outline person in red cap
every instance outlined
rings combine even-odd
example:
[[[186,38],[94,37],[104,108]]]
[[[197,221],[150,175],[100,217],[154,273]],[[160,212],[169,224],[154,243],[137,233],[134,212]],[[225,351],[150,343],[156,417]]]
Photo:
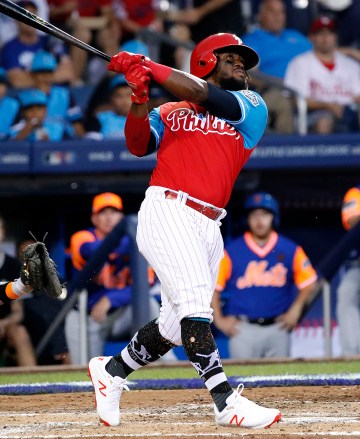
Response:
[[[125,124],[126,145],[133,155],[142,157],[157,151],[157,163],[138,216],[137,241],[139,249],[154,270],[161,283],[161,308],[159,318],[151,321],[136,333],[126,348],[113,357],[95,357],[89,361],[89,372],[94,386],[98,415],[105,425],[117,426],[120,422],[119,400],[127,378],[132,372],[161,358],[175,345],[182,345],[189,360],[203,381],[213,400],[215,420],[218,425],[257,428],[268,427],[281,419],[281,413],[276,408],[265,408],[241,396],[243,385],[234,390],[226,377],[211,329],[212,315],[211,303],[224,246],[220,228],[235,181],[264,132],[267,120],[267,109],[262,97],[248,88],[249,77],[247,71],[259,62],[258,54],[234,34],[220,33],[209,36],[195,46],[190,59],[190,74],[154,62],[145,56],[122,52],[112,58],[107,69],[123,74],[132,89],[132,105]],[[166,103],[148,113],[149,87],[150,78],[181,100]]]
[[[312,23],[310,31],[310,38],[313,43],[313,49],[294,58],[289,64],[285,77],[285,85],[293,89],[306,98],[308,109],[308,124],[310,131],[321,134],[327,134],[337,132],[357,132],[359,128],[360,78],[360,64],[337,50],[337,36],[336,23],[330,18],[326,16],[321,16]]]
[[[88,283],[86,288],[88,292],[88,315],[87,325],[90,356],[102,355],[104,351],[104,345],[107,338],[119,339],[127,337],[132,324],[131,291],[131,279],[129,255],[130,251],[130,239],[128,235],[123,235],[118,245],[108,257],[106,262],[98,273]],[[92,205],[91,221],[94,227],[79,231],[72,235],[70,241],[71,259],[75,273],[82,270],[88,260],[101,244],[106,237],[124,216],[122,199],[117,194],[106,192],[95,196]],[[80,364],[79,327],[80,323],[78,310],[74,308],[68,314],[65,321],[65,333],[72,364]],[[157,316],[159,309],[158,303],[155,298],[150,297],[150,316]]]

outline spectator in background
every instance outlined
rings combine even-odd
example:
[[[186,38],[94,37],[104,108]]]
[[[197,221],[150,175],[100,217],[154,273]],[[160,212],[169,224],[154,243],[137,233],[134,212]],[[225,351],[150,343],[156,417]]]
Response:
[[[89,282],[86,287],[88,291],[88,330],[90,358],[94,355],[103,355],[105,340],[110,337],[115,340],[128,336],[131,329],[132,321],[131,292],[130,253],[130,239],[128,235],[124,235],[101,269]],[[93,198],[91,220],[93,227],[72,234],[70,245],[71,257],[75,273],[82,270],[88,260],[118,223],[124,217],[122,199],[114,193],[101,193]],[[79,312],[74,308],[68,313],[65,323],[66,337],[72,363],[80,364],[79,329]],[[159,311],[159,305],[155,298],[150,297],[150,312],[151,318],[155,318]]]
[[[51,53],[41,50],[35,53],[30,69],[32,75],[35,88],[44,92],[47,97],[46,116],[48,121],[54,121],[64,123],[66,134],[64,137],[73,138],[79,138],[83,136],[85,131],[82,119],[83,115],[81,109],[76,103],[70,91],[69,87],[54,84],[54,77],[57,66],[56,58]]]
[[[0,14],[0,49],[6,43],[16,37],[17,31],[17,27],[16,20],[4,14]],[[36,6],[38,12],[37,15],[43,19],[49,22],[49,6],[47,0],[33,0],[33,2]],[[21,6],[24,4],[20,1],[13,1]]]
[[[36,366],[36,359],[30,337],[26,329],[22,323],[24,316],[23,300],[15,300],[10,303],[0,303],[0,359],[2,356],[5,365],[32,366]],[[0,278],[1,282],[7,281],[11,281],[19,277],[20,267],[20,262],[15,258],[5,253],[3,249],[0,249]],[[0,216],[0,244],[5,240],[5,223],[3,217]]]
[[[91,44],[111,56],[118,52],[121,36],[121,29],[115,15],[111,4],[111,0],[78,0],[78,5],[77,10],[69,21],[69,25],[72,29],[72,34],[77,38],[86,43]],[[87,52],[71,44],[70,49],[71,57],[73,61],[75,72],[75,81],[78,86],[91,79],[87,74],[87,64],[90,63]]]
[[[57,299],[53,299],[43,292],[34,290],[23,298],[22,302],[24,307],[24,318],[23,323],[30,336],[33,346],[37,346],[40,341],[58,314],[63,304]],[[43,351],[37,357],[37,365],[65,364],[69,364],[69,357],[64,334],[64,324],[60,324],[49,340]],[[21,262],[22,251],[29,245],[35,242],[33,239],[23,239],[18,246],[18,257]],[[20,301],[14,301],[15,304]]]
[[[19,111],[19,101],[7,95],[7,90],[8,88],[6,71],[0,67],[0,140],[6,140],[10,133],[10,128],[14,123]]]
[[[109,108],[95,113],[91,119],[87,121],[86,128],[87,132],[86,137],[96,140],[113,139],[125,139],[124,129],[126,118],[131,106],[131,97],[132,91],[125,79],[124,75],[118,75],[113,77],[109,84]]]
[[[354,247],[343,267],[345,272],[341,278],[337,293],[337,306],[336,310],[339,327],[342,354],[347,356],[360,355],[360,248]],[[348,231],[352,229],[360,220],[360,184],[359,186],[350,188],[346,193],[343,199],[341,212],[343,227]]]
[[[161,32],[163,29],[163,25],[162,20],[158,18],[157,14],[159,9],[159,2],[156,0],[113,0],[112,5],[115,15],[117,18],[122,30],[122,41],[124,42],[138,38],[140,33],[143,29],[150,28],[156,31]]]
[[[314,46],[312,50],[296,57],[290,62],[286,73],[285,84],[306,98],[308,109],[308,124],[311,131],[321,134],[326,134],[336,132],[355,132],[359,130],[360,77],[360,64],[337,51],[337,38],[335,22],[327,17],[321,17],[313,21],[310,32],[310,36]]]
[[[184,24],[190,26],[191,38],[195,43],[197,43],[212,34],[223,32],[233,33],[237,35],[242,35],[245,31],[245,27],[241,9],[241,2],[237,0],[193,0],[186,3],[186,7],[181,7],[169,9],[165,16],[166,20],[171,22]],[[176,4],[181,2],[172,2]]]
[[[47,108],[47,96],[43,91],[36,89],[30,89],[26,90],[22,90],[18,96],[20,102],[21,112],[20,110],[21,120],[11,127],[9,137],[10,139],[34,141],[46,140],[59,141],[65,139],[65,126],[62,121],[54,120],[49,120],[46,118]]]
[[[260,57],[260,64],[253,72],[251,84],[256,90],[260,92],[268,107],[269,115],[269,126],[277,133],[293,133],[293,111],[291,101],[287,93],[281,89],[284,85],[283,81],[288,63],[296,56],[306,51],[311,49],[311,43],[305,36],[298,31],[286,28],[286,11],[284,2],[281,0],[262,0],[260,5],[257,19],[260,26],[243,37],[243,42],[256,50]]]
[[[40,35],[36,29],[21,22],[16,21],[18,32],[15,38],[5,44],[1,52],[1,58],[0,65],[7,70],[8,80],[12,87],[17,88],[26,88],[33,87],[33,79],[30,72],[30,67],[35,53],[39,50],[48,48],[59,60],[58,66],[54,74],[54,82],[59,83],[69,83],[73,82],[74,78],[72,63],[69,57],[65,52],[64,46],[59,38],[56,41],[56,46],[48,47],[52,41],[48,36]],[[37,9],[35,3],[30,0],[19,1],[19,5],[32,13],[37,14]]]
[[[255,193],[247,198],[244,206],[247,213],[248,231],[242,236],[232,241],[226,246],[225,255],[220,265],[217,287],[213,298],[214,322],[217,328],[230,337],[229,344],[230,358],[286,357],[290,355],[290,332],[298,322],[307,299],[315,287],[316,273],[302,248],[276,231],[279,225],[279,209],[276,201],[269,193]],[[293,291],[295,285],[298,291],[294,300]],[[224,306],[220,304],[224,299]]]

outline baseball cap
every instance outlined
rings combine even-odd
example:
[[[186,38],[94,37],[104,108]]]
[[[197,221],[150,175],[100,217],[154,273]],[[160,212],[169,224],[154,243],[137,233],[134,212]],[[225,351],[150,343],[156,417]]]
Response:
[[[107,207],[112,207],[120,211],[124,210],[123,209],[123,205],[121,197],[113,193],[107,192],[106,193],[102,193],[94,197],[92,207],[92,213],[96,214],[97,213],[98,213],[103,209]]]
[[[336,26],[335,21],[328,17],[324,16],[322,16],[313,21],[310,28],[310,33],[315,33],[323,29],[328,29],[335,32],[336,30]]]
[[[126,80],[125,81],[125,76],[122,74],[118,74],[110,81],[109,86],[109,91],[113,93],[114,89],[120,86],[128,86],[128,84]]]
[[[1,67],[0,68],[0,83],[7,83],[7,74],[5,69]]]
[[[20,92],[18,96],[20,103],[21,107],[24,108],[29,107],[35,105],[41,105],[46,106],[47,104],[47,98],[46,94],[42,91],[37,89],[28,89]]]
[[[56,59],[55,58],[52,54],[48,52],[43,50],[39,50],[34,55],[30,70],[32,72],[46,72],[44,71],[52,72],[56,69],[57,65]]]

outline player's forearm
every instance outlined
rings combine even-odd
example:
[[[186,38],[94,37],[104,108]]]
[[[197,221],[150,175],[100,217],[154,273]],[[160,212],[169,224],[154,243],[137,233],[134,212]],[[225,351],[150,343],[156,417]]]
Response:
[[[208,95],[208,91],[207,82],[190,74],[156,63],[152,61],[148,61],[146,65],[151,69],[153,79],[165,88],[171,93],[182,100],[190,100],[195,103],[201,103],[207,99]]]
[[[134,155],[139,157],[143,156],[147,154],[149,145],[150,137],[150,122],[148,117],[147,104],[132,104],[131,108],[126,120],[124,132],[125,132],[126,144],[129,151]]]

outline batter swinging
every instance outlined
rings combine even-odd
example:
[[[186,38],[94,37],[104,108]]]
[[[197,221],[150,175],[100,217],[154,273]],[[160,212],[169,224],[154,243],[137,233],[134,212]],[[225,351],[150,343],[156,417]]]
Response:
[[[131,109],[127,117],[125,128],[126,141],[129,151],[139,157],[157,151],[157,164],[151,177],[150,185],[140,209],[137,241],[140,251],[154,269],[161,282],[162,304],[159,319],[150,322],[135,335],[127,347],[115,357],[96,357],[89,362],[89,371],[95,390],[98,414],[106,425],[118,425],[120,421],[119,400],[127,376],[135,370],[157,360],[175,345],[183,345],[185,352],[209,391],[214,401],[215,420],[218,424],[257,428],[267,427],[280,420],[282,414],[276,409],[264,408],[241,396],[242,385],[235,391],[231,388],[222,367],[221,361],[210,327],[212,319],[211,301],[223,252],[223,242],[220,230],[221,220],[226,214],[225,207],[230,197],[235,180],[263,133],[267,119],[267,109],[262,97],[248,90],[248,71],[258,63],[258,54],[252,49],[244,45],[236,35],[224,33],[210,36],[196,46],[191,57],[191,75],[154,62],[143,56],[122,52],[112,58],[108,68],[113,71],[125,74],[126,79],[133,91]],[[147,114],[148,88],[150,77],[182,101],[166,103]]]

